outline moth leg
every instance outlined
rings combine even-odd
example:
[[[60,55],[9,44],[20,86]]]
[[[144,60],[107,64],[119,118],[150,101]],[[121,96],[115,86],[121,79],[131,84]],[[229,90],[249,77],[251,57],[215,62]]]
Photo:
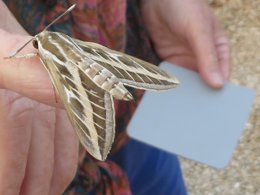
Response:
[[[13,59],[16,58],[14,59],[19,58],[23,58],[28,59],[38,56],[38,53],[27,53],[29,54],[21,55],[13,55],[6,57],[3,58],[6,59]]]

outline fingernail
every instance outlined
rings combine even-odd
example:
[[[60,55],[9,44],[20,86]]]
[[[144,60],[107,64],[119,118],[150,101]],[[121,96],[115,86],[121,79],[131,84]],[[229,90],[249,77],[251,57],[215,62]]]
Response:
[[[219,87],[223,86],[224,82],[224,80],[222,76],[221,76],[219,72],[213,72],[211,75],[212,80],[215,86],[216,85],[218,87]]]

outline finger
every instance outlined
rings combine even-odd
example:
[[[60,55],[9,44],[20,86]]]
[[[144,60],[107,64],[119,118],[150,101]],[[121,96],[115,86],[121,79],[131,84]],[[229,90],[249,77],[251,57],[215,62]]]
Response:
[[[30,148],[29,155],[24,182],[21,189],[21,195],[37,195],[35,194],[47,195],[49,191],[53,168],[54,162],[54,143],[55,121],[55,108],[41,104],[37,104],[34,110],[33,127],[32,138]]]
[[[58,110],[56,117],[57,119],[55,135],[55,156],[54,169],[52,179],[51,186],[49,194],[52,195],[62,194],[62,193],[70,183],[74,177],[77,168],[78,162],[78,139],[74,130],[71,124],[68,119],[67,115],[64,110]]]
[[[208,20],[202,17],[196,20],[201,21],[199,22],[190,29],[193,29],[191,33],[190,40],[189,40],[192,48],[198,60],[198,69],[203,79],[204,79],[207,84],[214,88],[219,88],[223,86],[224,84],[224,77],[222,74],[218,60],[214,37],[213,27],[205,24],[209,24]]]
[[[215,38],[215,44],[217,52],[217,56],[221,71],[223,76],[226,81],[229,79],[230,71],[230,45],[229,40],[227,36],[219,22],[216,19],[214,24],[215,24],[214,28],[217,33],[216,34],[214,40]]]
[[[52,85],[47,72],[44,67],[41,63],[38,57],[27,59],[5,59],[3,58],[9,56],[12,54],[27,41],[32,37],[28,36],[21,36],[13,35],[2,30],[0,30],[0,43],[5,46],[0,49],[0,88],[10,89],[25,96],[38,101],[44,103],[57,106],[57,100],[55,97],[54,89]],[[23,49],[22,54],[33,53],[37,51],[30,44]]]
[[[228,81],[230,74],[230,47],[228,41],[229,40],[225,37],[218,37],[216,41],[217,52],[218,60],[220,67],[220,69],[222,73],[224,80]]]
[[[0,158],[0,194],[16,195],[19,194],[25,173],[30,142],[31,136],[31,128],[30,124],[32,123],[32,111],[31,113],[32,106],[27,99],[19,95],[12,92],[8,92],[5,90],[0,90]]]

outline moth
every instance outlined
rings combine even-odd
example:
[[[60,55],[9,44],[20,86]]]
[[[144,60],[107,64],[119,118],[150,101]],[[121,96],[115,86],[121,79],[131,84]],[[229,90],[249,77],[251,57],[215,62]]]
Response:
[[[48,27],[74,8],[75,4],[58,17],[41,32],[35,36],[21,47],[15,54],[6,58],[18,58],[22,57],[29,58],[34,56],[38,56],[48,73],[56,92],[62,101],[69,118],[78,136],[81,143],[88,152],[91,155],[98,160],[105,160],[111,148],[115,134],[115,114],[113,98],[120,100],[129,101],[133,100],[133,96],[124,86],[129,86],[135,88],[149,90],[166,90],[174,87],[178,84],[178,80],[174,77],[168,74],[154,65],[131,56],[110,49],[98,44],[90,42],[84,42],[70,37],[62,33],[47,31]],[[21,56],[16,55],[31,41],[38,52]]]

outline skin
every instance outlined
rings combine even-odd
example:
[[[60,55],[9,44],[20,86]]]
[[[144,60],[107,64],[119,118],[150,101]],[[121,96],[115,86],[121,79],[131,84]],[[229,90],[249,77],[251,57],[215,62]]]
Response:
[[[229,77],[230,57],[230,50],[229,41],[224,31],[208,5],[202,0],[144,0],[142,6],[142,10],[144,21],[153,40],[156,51],[162,59],[175,63],[187,68],[198,71],[206,83],[213,88],[218,88],[222,87]]]
[[[0,5],[0,19],[0,103],[0,194],[17,195],[51,194],[52,195],[61,194],[73,178],[76,171],[78,160],[78,141],[64,110],[57,99],[46,71],[38,58],[28,59],[17,59],[7,60],[2,58],[10,55],[31,38],[16,21],[1,0]],[[229,47],[228,40],[210,9],[202,0],[160,0],[144,0],[142,4],[142,11],[145,22],[159,55],[164,59],[198,71],[209,86],[216,88],[222,87],[229,74]],[[30,43],[22,52],[23,54],[36,52]]]
[[[54,195],[61,194],[71,181],[75,174],[77,168],[78,156],[78,140],[64,110],[60,108],[60,104],[56,103],[52,86],[45,70],[37,58],[31,59],[24,59],[4,60],[3,57],[8,56],[27,41],[30,37],[21,27],[12,16],[2,2],[0,2],[0,18],[6,18],[10,21],[1,20],[0,29],[0,40],[1,44],[0,53],[0,152],[0,194],[17,195],[42,195],[46,194]],[[33,46],[29,46],[22,52],[27,53],[34,52]]]

